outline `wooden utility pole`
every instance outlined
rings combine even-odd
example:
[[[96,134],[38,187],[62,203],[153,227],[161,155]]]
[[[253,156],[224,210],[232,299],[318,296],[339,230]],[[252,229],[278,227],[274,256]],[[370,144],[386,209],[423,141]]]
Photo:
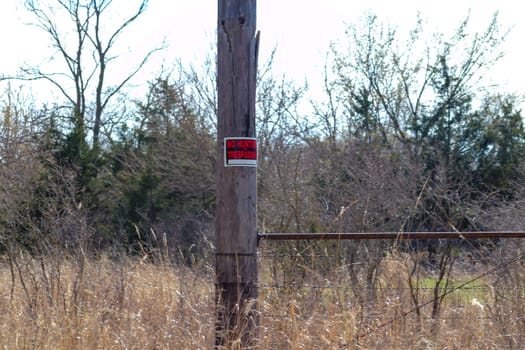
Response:
[[[218,100],[217,143],[217,163],[216,182],[217,186],[216,235],[216,295],[217,307],[216,346],[230,349],[234,343],[236,348],[252,348],[255,343],[258,321],[256,303],[258,295],[256,207],[257,196],[256,187],[256,169],[257,157],[255,121],[255,100],[258,41],[255,34],[256,26],[256,0],[219,0],[217,33],[218,37],[218,65],[217,78]]]

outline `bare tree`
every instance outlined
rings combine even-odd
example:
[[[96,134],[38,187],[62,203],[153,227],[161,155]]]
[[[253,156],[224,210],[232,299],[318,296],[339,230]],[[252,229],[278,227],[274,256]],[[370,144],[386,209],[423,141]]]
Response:
[[[449,38],[437,33],[428,36],[424,30],[420,19],[412,31],[404,36],[395,28],[388,27],[381,23],[377,17],[372,15],[367,17],[363,26],[349,26],[347,47],[343,44],[333,46],[334,60],[334,72],[337,77],[338,95],[350,122],[349,129],[353,135],[364,137],[375,135],[389,141],[394,137],[404,143],[422,143],[440,123],[445,112],[449,113],[462,100],[484,90],[483,79],[484,75],[502,55],[500,44],[505,40],[507,32],[501,30],[496,13],[484,32],[473,32],[469,25],[471,19],[467,16]]]
[[[41,163],[38,140],[42,139],[41,128],[45,121],[35,109],[31,97],[26,95],[22,89],[15,89],[10,86],[0,96],[1,100],[0,105],[0,225],[0,244],[5,245],[17,239],[19,235],[27,226],[27,215],[23,215],[21,208],[26,208],[31,200],[34,180],[41,169]]]
[[[149,0],[140,0],[133,11],[119,17],[120,22],[114,25],[115,15],[113,11],[121,2],[113,0],[56,0],[52,1],[26,0],[25,7],[35,18],[34,24],[49,36],[52,48],[56,51],[50,61],[62,60],[63,66],[53,66],[47,69],[40,67],[23,67],[23,79],[43,79],[55,86],[66,99],[73,109],[74,122],[81,127],[86,126],[92,130],[92,148],[99,147],[101,140],[101,132],[104,122],[104,113],[109,103],[144,66],[152,54],[162,48],[152,48],[135,66],[131,66],[128,72],[121,80],[110,86],[107,78],[108,66],[119,57],[115,45],[127,28],[135,22],[146,11]],[[88,116],[89,105],[94,105],[93,115]],[[119,6],[119,10],[133,7],[126,2],[125,6]]]

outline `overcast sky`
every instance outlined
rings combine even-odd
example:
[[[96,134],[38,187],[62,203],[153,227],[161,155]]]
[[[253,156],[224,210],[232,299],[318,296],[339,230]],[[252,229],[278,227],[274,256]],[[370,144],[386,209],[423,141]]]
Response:
[[[261,60],[265,59],[273,48],[277,46],[276,71],[286,73],[289,78],[301,81],[308,77],[310,85],[319,83],[322,69],[330,42],[342,38],[347,24],[354,23],[368,11],[376,13],[380,19],[402,28],[411,28],[415,23],[418,11],[427,22],[428,28],[443,31],[452,30],[470,12],[471,22],[482,30],[486,27],[495,11],[499,11],[501,24],[505,27],[514,27],[505,44],[506,57],[494,70],[494,79],[509,91],[524,92],[523,44],[525,36],[525,25],[521,22],[525,7],[520,0],[445,0],[437,1],[421,0],[370,0],[364,1],[332,0],[258,0],[258,28],[261,32]],[[170,47],[153,61],[142,79],[150,79],[161,64],[169,65],[178,57],[189,63],[199,64],[211,49],[211,45],[215,40],[215,33],[217,10],[217,0],[150,0],[150,6],[140,23],[129,32],[127,45],[138,53],[165,40]],[[22,0],[0,0],[0,73],[14,70],[24,62],[37,62],[46,58],[47,43],[44,36],[39,36],[37,30],[24,24],[31,21],[22,5]],[[136,0],[113,0],[130,4]]]

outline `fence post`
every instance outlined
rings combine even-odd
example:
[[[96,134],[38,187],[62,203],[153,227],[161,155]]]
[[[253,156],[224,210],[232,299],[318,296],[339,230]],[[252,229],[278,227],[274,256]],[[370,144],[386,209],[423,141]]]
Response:
[[[217,313],[215,346],[229,349],[235,341],[238,348],[252,348],[255,344],[258,321],[256,306],[258,294],[256,207],[257,196],[256,189],[255,100],[257,56],[256,19],[256,0],[218,0],[217,46],[218,54],[217,78],[218,100],[216,194],[216,297]],[[225,160],[231,156],[235,159],[230,161]]]

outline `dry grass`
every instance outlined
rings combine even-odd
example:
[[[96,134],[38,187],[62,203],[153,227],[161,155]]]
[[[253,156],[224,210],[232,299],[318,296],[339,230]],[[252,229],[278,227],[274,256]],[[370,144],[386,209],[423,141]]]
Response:
[[[433,316],[435,278],[438,273],[429,269],[421,271],[417,277],[417,290],[411,291],[409,287],[409,279],[416,283],[414,275],[410,275],[414,262],[408,255],[399,254],[395,256],[384,256],[376,267],[373,278],[369,277],[371,262],[363,264],[359,269],[352,269],[350,264],[342,264],[328,268],[329,272],[303,265],[300,286],[293,288],[270,287],[261,289],[262,332],[266,348],[279,349],[525,349],[525,270],[520,259],[500,270],[495,266],[486,263],[478,267],[463,265],[456,268],[457,272],[451,274],[448,287],[449,294],[444,297],[439,312]],[[274,283],[277,279],[282,287],[288,285],[286,279],[297,281],[276,269],[273,261],[261,265],[260,275]],[[445,293],[444,287],[438,289],[440,294]],[[412,293],[417,295],[417,308]]]
[[[157,266],[139,261],[127,261],[114,262],[103,258],[96,261],[55,261],[48,259],[42,262],[27,258],[18,258],[14,267],[15,283],[13,288],[11,271],[8,264],[3,264],[0,273],[0,278],[3,282],[0,288],[0,343],[2,349],[180,349],[182,343],[186,349],[208,348],[205,344],[211,344],[213,317],[213,284],[211,280],[186,268],[171,268],[166,265]]]
[[[520,349],[525,348],[525,293],[524,284],[525,268],[519,262],[498,275],[487,275],[470,288],[466,287],[447,296],[437,317],[431,318],[432,304],[423,307],[417,312],[409,312],[415,305],[408,286],[411,264],[409,258],[384,258],[377,268],[374,287],[367,286],[366,277],[360,272],[352,276],[350,267],[344,264],[332,267],[328,273],[304,265],[302,278],[291,283],[281,264],[274,259],[261,260],[259,309],[261,313],[258,349]],[[93,260],[48,258],[40,260],[18,254],[12,266],[7,258],[0,263],[0,349],[210,349],[214,340],[214,299],[213,269],[200,267],[195,269],[148,263],[142,260],[122,259],[118,262],[105,258]],[[421,304],[433,298],[432,273],[426,273],[419,282],[418,298]],[[473,276],[463,271],[453,276],[456,284]],[[478,299],[483,308],[471,302]]]

